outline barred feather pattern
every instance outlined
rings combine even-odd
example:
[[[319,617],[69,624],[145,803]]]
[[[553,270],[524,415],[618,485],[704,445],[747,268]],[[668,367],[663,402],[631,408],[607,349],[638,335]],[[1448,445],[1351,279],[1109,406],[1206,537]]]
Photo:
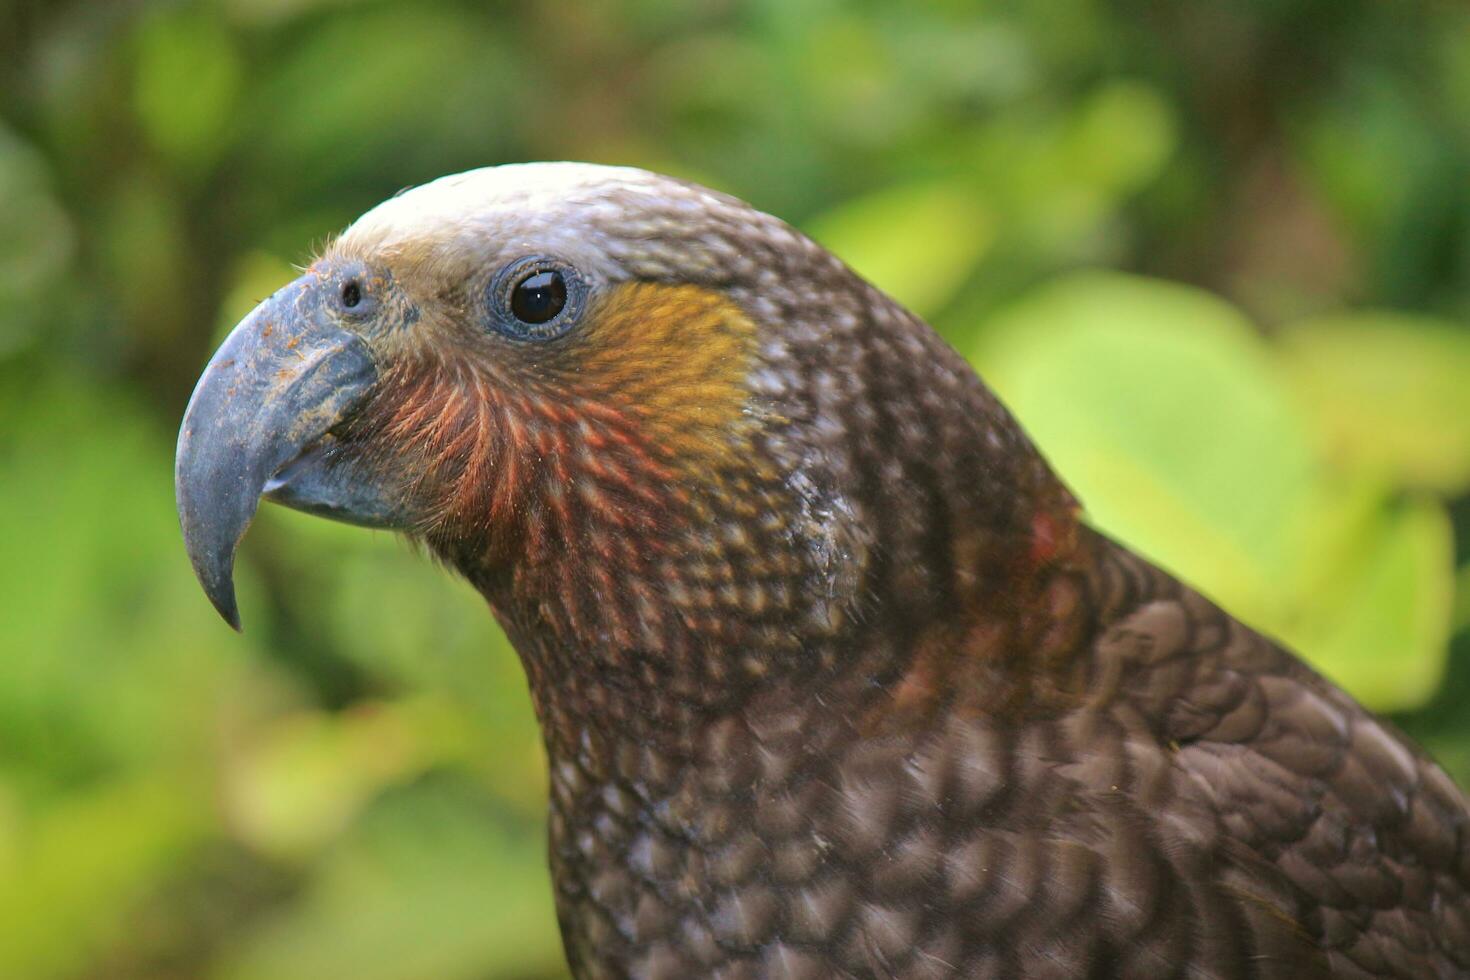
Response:
[[[813,501],[751,462],[753,442],[735,430],[729,451],[695,462],[650,439],[648,426],[618,407],[566,392],[539,392],[457,366],[424,360],[396,365],[380,389],[389,395],[367,408],[339,435],[343,450],[391,479],[393,473],[412,474],[397,491],[421,517],[415,533],[446,561],[466,570],[501,610],[531,610],[540,632],[557,638],[549,655],[526,658],[534,680],[587,669],[592,659],[602,679],[669,697],[651,703],[673,706],[723,697],[731,673],[759,674],[775,653],[793,651],[809,625],[793,630],[792,621],[832,619],[825,600],[808,596],[804,586],[819,577],[789,539],[804,530],[785,515],[804,513]],[[744,642],[762,656],[746,662],[705,654],[718,644]],[[371,460],[371,447],[400,446],[391,459]],[[689,477],[691,461],[698,463],[699,477]]]
[[[1230,980],[1470,978],[1470,809],[1460,791],[1418,749],[1291,655],[1159,569],[1080,524],[1075,502],[998,400],[932,330],[791,228],[728,197],[642,172],[566,166],[453,177],[424,198],[389,201],[344,239],[359,252],[414,258],[399,281],[459,282],[503,261],[504,243],[536,240],[575,254],[625,301],[588,322],[596,345],[566,364],[490,357],[451,344],[401,360],[376,403],[340,435],[417,505],[420,537],[485,594],[525,663],[551,763],[550,849],[558,913],[574,975],[588,978],[1164,978]]]
[[[684,718],[694,737],[676,746],[647,729],[642,709],[590,679],[565,676],[547,721],[579,736],[553,742],[551,841],[558,905],[574,971],[578,977],[1005,978],[1446,978],[1470,975],[1470,865],[1465,800],[1441,770],[1300,662],[1160,571],[1087,531],[1072,561],[1053,571],[1044,601],[1063,617],[1044,626],[931,636],[917,643],[881,630],[858,659],[867,666],[903,664],[898,675],[857,671],[784,679],[753,693],[739,709]],[[1016,673],[1021,655],[1045,652],[1054,665],[1043,697]],[[925,647],[960,652],[935,673],[925,666]],[[546,641],[521,625],[513,634],[532,649]]]

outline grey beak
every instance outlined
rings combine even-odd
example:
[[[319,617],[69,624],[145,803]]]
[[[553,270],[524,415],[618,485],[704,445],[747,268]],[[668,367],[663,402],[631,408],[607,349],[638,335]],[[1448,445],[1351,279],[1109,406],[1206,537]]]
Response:
[[[233,581],[233,556],[255,513],[263,490],[292,462],[302,491],[293,495],[293,479],[275,479],[271,495],[295,506],[351,520],[359,506],[370,512],[375,505],[372,494],[354,486],[343,473],[328,480],[318,441],[362,403],[377,379],[377,370],[368,347],[357,335],[341,328],[323,308],[314,281],[303,278],[283,288],[251,312],[231,333],[207,365],[189,402],[178,439],[175,475],[176,501],[186,549],[201,585],[219,613],[236,631],[241,628]],[[332,500],[332,492],[363,499]],[[358,522],[375,523],[372,513],[364,513]]]

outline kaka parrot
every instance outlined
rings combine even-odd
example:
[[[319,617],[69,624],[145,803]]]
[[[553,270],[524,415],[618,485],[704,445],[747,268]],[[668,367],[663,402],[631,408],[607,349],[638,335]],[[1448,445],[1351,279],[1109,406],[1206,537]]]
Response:
[[[260,499],[410,536],[481,591],[522,659],[550,760],[549,852],[558,915],[571,970],[578,978],[1405,978],[1470,977],[1470,826],[1465,795],[1419,749],[1279,645],[1081,521],[1078,504],[1001,403],[930,327],[793,228],[728,196],[645,171],[573,163],[492,167],[438,179],[375,206],[234,329],[203,372],[182,424],[175,467],[178,508],[188,555],[209,599],[237,629],[232,560]]]

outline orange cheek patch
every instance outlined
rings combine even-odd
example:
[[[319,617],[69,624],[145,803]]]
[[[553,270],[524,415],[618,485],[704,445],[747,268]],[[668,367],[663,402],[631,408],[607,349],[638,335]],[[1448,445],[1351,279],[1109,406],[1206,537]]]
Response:
[[[565,386],[587,400],[635,421],[637,431],[674,465],[718,464],[739,448],[748,423],[745,411],[748,399],[747,377],[754,350],[756,326],[735,303],[718,292],[694,286],[634,283],[622,287],[589,311],[572,349],[566,352],[573,371]]]
[[[620,288],[591,308],[566,343],[518,356],[502,352],[497,359],[471,347],[430,347],[398,361],[382,380],[380,396],[353,426],[352,438],[405,478],[405,493],[419,504],[422,533],[447,537],[520,531],[529,547],[595,527],[622,529],[661,527],[712,495],[732,495],[754,477],[750,438],[757,420],[749,411],[747,379],[755,351],[755,325],[736,304],[717,292],[696,287],[635,283]]]

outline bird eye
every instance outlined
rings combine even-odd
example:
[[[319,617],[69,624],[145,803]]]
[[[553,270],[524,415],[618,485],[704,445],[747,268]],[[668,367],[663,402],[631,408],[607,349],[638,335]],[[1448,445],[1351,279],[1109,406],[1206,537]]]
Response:
[[[355,277],[345,281],[341,287],[340,297],[341,305],[347,309],[356,309],[362,301],[362,292],[361,285]]]
[[[528,324],[543,324],[557,316],[565,307],[567,299],[567,289],[564,276],[558,270],[537,271],[520,280],[514,288],[511,297],[511,310],[516,319]]]
[[[558,258],[542,255],[531,255],[519,259],[501,268],[488,284],[486,295],[489,326],[498,333],[516,341],[544,341],[562,337],[575,327],[588,299],[589,285],[575,267]]]

